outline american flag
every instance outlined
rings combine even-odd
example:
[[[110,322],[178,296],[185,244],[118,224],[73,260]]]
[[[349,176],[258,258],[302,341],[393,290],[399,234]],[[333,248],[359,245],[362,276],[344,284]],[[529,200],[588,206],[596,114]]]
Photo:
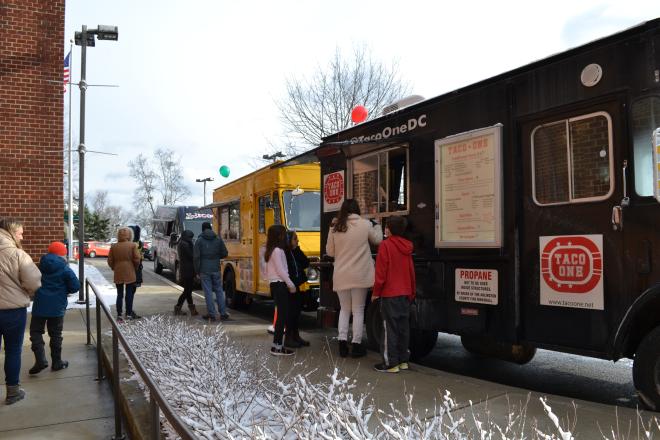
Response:
[[[67,56],[66,56],[64,60],[63,79],[63,90],[64,94],[67,90],[66,86],[69,82],[70,78],[70,62],[71,52],[70,50]]]

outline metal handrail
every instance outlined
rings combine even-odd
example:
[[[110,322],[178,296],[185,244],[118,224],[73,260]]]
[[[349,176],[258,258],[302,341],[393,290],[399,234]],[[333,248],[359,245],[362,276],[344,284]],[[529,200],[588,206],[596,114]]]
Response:
[[[126,438],[122,434],[119,398],[119,363],[118,342],[122,345],[126,353],[137,372],[149,391],[150,403],[150,426],[151,438],[160,440],[160,420],[159,411],[161,411],[176,433],[184,440],[190,440],[198,438],[186,425],[167,402],[155,382],[148,373],[127,342],[111,312],[100,296],[96,285],[87,278],[85,284],[86,321],[87,331],[87,344],[91,345],[90,312],[89,292],[90,286],[96,298],[97,360],[98,364],[97,377],[99,381],[104,379],[101,355],[101,340],[102,336],[101,323],[101,309],[105,314],[112,326],[113,358],[113,389],[115,404],[115,436],[112,438],[118,440]]]

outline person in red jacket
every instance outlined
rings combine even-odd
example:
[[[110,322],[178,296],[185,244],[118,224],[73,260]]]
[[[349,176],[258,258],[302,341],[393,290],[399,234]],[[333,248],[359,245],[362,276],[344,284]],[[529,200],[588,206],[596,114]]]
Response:
[[[413,243],[402,236],[406,230],[407,222],[404,217],[394,216],[388,218],[385,233],[388,238],[381,243],[377,253],[372,299],[380,298],[380,309],[383,322],[383,332],[381,344],[381,351],[383,362],[374,366],[375,370],[380,372],[395,373],[408,369],[410,328],[409,324],[410,304],[415,299],[416,283],[412,256],[413,248]]]

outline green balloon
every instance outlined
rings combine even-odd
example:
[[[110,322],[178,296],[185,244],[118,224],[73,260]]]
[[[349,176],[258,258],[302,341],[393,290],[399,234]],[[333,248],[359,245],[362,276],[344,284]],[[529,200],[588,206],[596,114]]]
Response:
[[[224,165],[219,168],[219,172],[222,177],[228,177],[230,173],[230,168]]]

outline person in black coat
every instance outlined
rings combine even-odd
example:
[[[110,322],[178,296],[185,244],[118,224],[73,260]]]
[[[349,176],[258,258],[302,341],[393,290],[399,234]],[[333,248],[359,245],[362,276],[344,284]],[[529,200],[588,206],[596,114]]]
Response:
[[[192,316],[198,315],[192,297],[195,273],[193,259],[193,244],[192,240],[194,236],[193,232],[185,229],[182,233],[177,246],[177,251],[180,273],[184,288],[183,292],[178,299],[177,303],[174,308],[174,315],[186,315],[182,310],[183,302],[187,301],[188,307]]]
[[[144,259],[143,253],[144,253],[143,243],[140,238],[141,233],[141,229],[139,225],[132,226],[128,226],[133,232],[133,241],[137,244],[139,252],[140,252],[140,256]],[[139,265],[136,269],[136,279],[135,288],[140,287],[143,282],[143,265],[141,260]]]
[[[290,278],[296,287],[296,292],[289,295],[290,305],[289,316],[286,325],[286,329],[285,346],[292,348],[298,348],[302,346],[310,346],[309,342],[303,339],[299,333],[299,321],[302,308],[302,293],[299,287],[307,281],[306,269],[310,266],[310,261],[299,246],[297,235],[295,231],[287,231],[287,248],[285,252],[289,274]]]

